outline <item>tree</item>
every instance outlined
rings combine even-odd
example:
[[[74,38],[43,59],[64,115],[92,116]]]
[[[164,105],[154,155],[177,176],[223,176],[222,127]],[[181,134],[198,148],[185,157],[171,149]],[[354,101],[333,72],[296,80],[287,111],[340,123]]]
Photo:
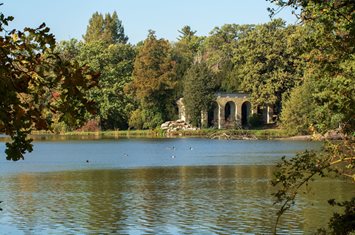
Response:
[[[96,40],[101,39],[103,33],[104,21],[102,14],[100,14],[97,12],[95,12],[92,16],[89,21],[89,25],[87,27],[86,33],[87,34],[83,35],[83,40],[84,38],[85,42],[88,42]]]
[[[124,28],[121,20],[119,20],[116,10],[111,16],[108,12],[105,16],[97,12],[94,13],[90,19],[87,28],[86,34],[83,37],[86,43],[97,41],[103,41],[108,44],[123,43],[123,44],[127,43],[128,39],[124,32]]]
[[[190,26],[186,25],[180,30],[177,31],[181,34],[178,38],[179,40],[180,41],[186,39],[189,41],[191,41],[191,40],[195,35],[197,31],[193,31]]]
[[[150,31],[147,38],[137,54],[134,65],[133,76],[132,82],[127,86],[126,90],[133,94],[136,98],[140,105],[140,108],[144,114],[145,128],[154,128],[165,120],[170,119],[174,114],[175,101],[173,95],[174,89],[176,85],[175,76],[175,63],[171,57],[171,48],[169,42],[163,39],[157,39],[154,32]]]
[[[189,116],[190,123],[196,126],[201,126],[201,113],[208,110],[211,104],[213,99],[216,86],[216,82],[213,76],[205,63],[201,62],[193,65],[187,72],[184,79],[184,90],[183,95],[186,112]]]
[[[210,36],[205,39],[203,46],[203,59],[205,60],[209,67],[216,76],[217,80],[219,81],[220,89],[225,90],[231,92],[237,92],[241,90],[240,81],[239,79],[236,79],[235,66],[233,59],[235,56],[235,49],[238,45],[238,41],[247,35],[250,31],[254,29],[255,25],[246,25],[228,24],[224,24],[221,28],[217,27],[210,32]]]
[[[307,81],[303,84],[293,89],[291,93],[289,98],[283,103],[283,109],[281,115],[281,121],[283,128],[287,130],[289,134],[295,134],[293,135],[302,134],[309,134],[311,130],[310,129],[314,122],[314,117],[312,114],[316,108],[315,103],[311,95],[315,92],[314,87],[310,81]]]
[[[235,49],[233,58],[235,79],[240,81],[242,90],[251,93],[251,97],[255,105],[261,106],[266,105],[271,105],[275,107],[275,113],[279,114],[281,109],[282,97],[291,91],[291,89],[300,83],[301,79],[296,63],[298,55],[294,53],[294,51],[289,49],[287,37],[292,34],[295,30],[293,26],[286,27],[284,21],[280,20],[273,20],[272,22],[257,26],[246,35],[239,40]]]
[[[314,0],[308,1],[295,0],[293,1],[277,1],[281,7],[290,6],[296,8],[301,8],[300,17],[310,33],[306,35],[306,40],[309,50],[302,55],[305,61],[303,86],[291,94],[288,102],[292,103],[305,96],[314,108],[308,113],[294,111],[291,106],[287,108],[287,112],[293,112],[300,119],[304,118],[310,121],[312,132],[319,133],[324,133],[336,128],[339,133],[343,135],[342,140],[337,142],[329,141],[321,153],[305,152],[290,160],[284,159],[278,166],[273,184],[280,186],[275,194],[276,200],[281,206],[278,214],[278,218],[294,204],[303,186],[308,184],[317,174],[324,177],[335,175],[349,177],[355,182],[354,162],[355,158],[354,128],[355,84],[354,78],[355,64],[354,48],[355,6],[353,1],[343,0],[319,1]],[[335,214],[328,224],[331,234],[349,234],[355,231],[355,199],[340,203],[331,198],[328,203],[345,207],[343,215]],[[306,93],[310,84],[312,84],[312,94]],[[276,233],[277,219],[274,232]]]
[[[298,27],[297,33],[292,36],[302,43],[297,45],[297,48],[300,52],[300,59],[304,75],[303,80],[313,84],[314,90],[311,94],[300,94],[310,98],[314,107],[308,114],[308,121],[312,115],[313,119],[311,125],[315,127],[318,132],[323,132],[343,126],[343,128],[347,128],[346,133],[354,128],[353,107],[355,105],[354,91],[354,36],[354,21],[349,20],[354,16],[353,10],[355,6],[348,1],[329,1],[325,2],[315,1],[279,1],[280,6],[284,7],[289,5],[301,7],[302,11],[299,15],[303,22],[303,25]],[[298,114],[297,108],[288,107],[286,112]],[[296,123],[288,122],[284,122],[285,124],[289,123],[289,128]],[[291,95],[290,99],[296,100]]]
[[[337,46],[344,49],[350,47],[354,53],[355,29],[354,13],[355,8],[353,0],[331,0],[327,1],[315,0],[290,0],[286,1],[280,0],[267,0],[277,5],[278,9],[273,8],[269,8],[270,15],[273,16],[284,7],[290,7],[294,9],[293,13],[297,15],[303,22],[307,24],[316,22],[321,24],[327,28],[326,31],[339,36]]]
[[[97,76],[89,72],[86,67],[81,66],[77,63],[64,60],[56,53],[53,52],[55,48],[55,40],[53,35],[49,33],[49,28],[44,23],[36,29],[26,28],[22,31],[18,30],[13,30],[9,31],[5,29],[14,18],[10,16],[6,17],[0,12],[0,78],[0,92],[1,96],[0,103],[0,132],[10,136],[12,141],[6,144],[6,159],[16,161],[20,159],[24,159],[24,153],[32,151],[31,139],[28,139],[28,135],[33,129],[42,130],[46,130],[50,129],[51,120],[46,118],[48,113],[59,114],[61,120],[72,126],[79,126],[83,121],[82,115],[92,107],[92,103],[84,97],[84,92],[96,85]]]
[[[80,63],[89,66],[92,71],[100,71],[100,78],[97,87],[91,90],[88,96],[96,102],[98,108],[96,116],[99,118],[102,129],[126,129],[128,126],[128,121],[129,115],[133,108],[133,102],[131,97],[124,92],[124,88],[127,83],[131,82],[132,78],[133,65],[135,56],[135,50],[131,45],[118,43],[109,45],[102,41],[97,41],[90,43],[83,45],[77,58]]]
[[[181,30],[177,31],[182,34],[178,37],[178,41],[173,45],[173,49],[172,51],[173,55],[173,59],[176,63],[176,76],[177,84],[175,89],[176,93],[176,99],[181,98],[183,91],[183,78],[186,72],[190,67],[193,63],[195,59],[199,56],[200,51],[204,38],[205,37],[199,37],[195,35],[197,31],[193,31],[190,26],[184,26]]]
[[[56,48],[55,46],[54,52],[58,54],[62,60],[67,61],[71,63],[77,63],[77,57],[83,44],[83,43],[75,39],[71,39],[67,41],[61,41],[57,43],[56,44]],[[72,131],[72,129],[77,127],[71,127],[67,125],[62,121],[59,121],[60,117],[60,115],[61,114],[48,112],[46,116],[47,116],[47,119],[51,120],[51,130],[55,133],[62,133],[68,131]]]
[[[78,41],[77,39],[71,39],[67,41],[64,40],[57,43],[55,48],[55,52],[59,54],[62,59],[68,61],[75,61],[80,52],[81,48],[83,45],[83,43]]]

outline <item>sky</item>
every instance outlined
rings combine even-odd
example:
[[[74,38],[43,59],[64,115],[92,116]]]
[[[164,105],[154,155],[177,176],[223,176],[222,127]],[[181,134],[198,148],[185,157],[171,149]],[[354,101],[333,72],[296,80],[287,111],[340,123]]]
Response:
[[[0,7],[0,12],[2,12],[7,16],[11,15],[15,17],[14,21],[9,25],[8,29],[22,29],[25,27],[36,27],[45,22],[58,41],[74,38],[81,40],[82,36],[85,32],[90,18],[94,12],[107,13],[117,12],[119,17],[122,22],[130,43],[134,44],[145,39],[148,34],[148,30],[153,29],[156,33],[157,37],[167,39],[171,41],[176,41],[179,35],[179,31],[184,25],[189,25],[193,30],[197,31],[196,35],[201,36],[207,36],[212,29],[216,27],[220,27],[225,24],[260,24],[270,21],[269,14],[266,7],[275,6],[264,0],[35,0],[34,0],[0,0],[4,5]],[[283,9],[276,17],[284,19],[288,24],[293,24],[297,22],[296,17],[287,9]]]

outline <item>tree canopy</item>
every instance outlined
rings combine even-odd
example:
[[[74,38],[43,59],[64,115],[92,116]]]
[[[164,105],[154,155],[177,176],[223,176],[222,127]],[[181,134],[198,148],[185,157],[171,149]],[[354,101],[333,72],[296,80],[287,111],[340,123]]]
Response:
[[[184,78],[184,82],[183,101],[186,109],[186,113],[188,113],[190,122],[196,126],[201,126],[201,113],[209,109],[214,97],[214,93],[216,85],[216,82],[212,74],[205,63],[201,62],[202,63],[196,63],[189,68]]]
[[[124,88],[131,80],[135,51],[131,45],[118,43],[119,44],[112,44],[107,47],[106,43],[101,40],[83,45],[77,58],[77,59],[81,64],[89,66],[92,71],[100,71],[100,78],[98,82],[98,86],[91,90],[88,95],[98,106],[97,115],[100,121],[100,125],[103,130],[111,129],[126,129],[128,126],[129,115],[133,108],[132,99],[124,92]]]
[[[157,39],[154,32],[150,31],[147,38],[139,51],[135,60],[133,74],[133,79],[126,89],[132,93],[136,98],[144,112],[142,114],[145,121],[145,128],[153,128],[160,124],[169,117],[171,106],[174,105],[175,100],[173,100],[173,90],[176,86],[175,77],[175,63],[172,59],[171,54],[171,47],[168,41],[161,39]]]
[[[86,43],[97,41],[102,41],[108,44],[121,43],[127,43],[128,39],[124,32],[124,28],[120,19],[119,21],[118,15],[116,11],[111,14],[107,13],[104,17],[101,13],[95,12],[89,21],[89,25],[87,26],[87,30],[85,35],[82,36]]]
[[[235,79],[240,81],[240,86],[243,91],[250,92],[253,100],[256,105],[273,105],[278,113],[280,114],[282,98],[285,95],[300,82],[300,77],[297,73],[297,67],[293,64],[297,54],[290,50],[291,45],[288,44],[288,35],[292,35],[294,28],[293,26],[286,27],[285,23],[281,20],[274,20],[266,24],[256,26],[243,37],[238,42],[235,48],[233,60],[235,65]]]
[[[324,2],[312,1],[291,1],[288,3],[280,2],[281,6],[298,6],[302,8],[300,16],[305,24],[300,29],[299,39],[308,47],[303,49],[300,56],[304,62],[303,79],[309,81],[306,85],[313,82],[313,93],[309,98],[309,102],[314,104],[314,109],[308,114],[312,124],[318,132],[323,132],[340,127],[347,133],[353,132],[355,124],[353,116],[353,108],[355,105],[355,82],[354,78],[355,64],[355,56],[354,52],[355,40],[353,31],[354,23],[354,4],[349,3],[352,1],[333,1]],[[296,124],[284,116],[283,124],[293,126]],[[293,108],[290,106],[283,107],[290,110],[286,112],[292,112]],[[296,114],[298,110],[294,110]]]
[[[175,90],[176,95],[177,99],[183,96],[183,77],[194,61],[199,54],[203,43],[204,37],[200,37],[195,35],[197,31],[193,31],[190,26],[184,26],[181,30],[177,30],[180,34],[177,42],[173,44],[172,51],[172,57],[176,64],[176,78],[177,84]]]

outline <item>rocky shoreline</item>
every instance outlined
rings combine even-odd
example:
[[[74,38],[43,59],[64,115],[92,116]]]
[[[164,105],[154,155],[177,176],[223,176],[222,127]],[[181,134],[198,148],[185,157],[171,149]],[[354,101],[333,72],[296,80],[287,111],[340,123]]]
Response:
[[[167,133],[175,131],[179,131],[184,130],[193,131],[199,129],[195,127],[194,127],[190,124],[189,124],[182,120],[178,120],[174,121],[168,121],[160,125],[162,130],[167,132]]]

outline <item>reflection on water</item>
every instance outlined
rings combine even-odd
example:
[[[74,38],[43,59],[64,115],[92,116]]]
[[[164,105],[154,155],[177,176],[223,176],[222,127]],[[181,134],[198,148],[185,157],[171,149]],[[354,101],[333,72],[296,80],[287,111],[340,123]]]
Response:
[[[0,194],[1,206],[4,210],[0,214],[0,233],[19,234],[100,234],[105,233],[128,234],[212,234],[269,233],[275,221],[275,210],[271,194],[273,189],[270,185],[274,164],[283,156],[293,157],[296,152],[306,149],[319,149],[320,143],[314,142],[292,141],[251,141],[192,139],[135,139],[61,140],[50,141],[46,139],[35,142],[35,151],[25,156],[26,160],[13,163],[0,158]],[[302,195],[295,208],[283,218],[281,233],[292,234],[307,233],[325,225],[332,211],[325,201],[332,197],[340,200],[344,200],[355,194],[353,186],[343,182],[328,181],[316,181],[313,186],[315,194]],[[4,143],[0,143],[0,152],[4,151]]]
[[[124,234],[226,234],[249,233],[269,233],[275,220],[275,210],[272,205],[271,193],[273,189],[268,181],[272,176],[273,166],[210,166],[208,167],[178,167],[102,170],[90,170],[19,174],[0,178],[0,198],[4,200],[3,207],[4,211],[0,213],[0,226],[3,231],[38,234],[58,233],[67,234],[109,233]],[[298,205],[283,219],[281,232],[295,234],[308,233],[321,226],[325,226],[331,212],[325,201],[331,197],[343,200],[348,198],[355,193],[353,186],[344,182],[316,181],[313,186],[315,194],[302,195]]]

